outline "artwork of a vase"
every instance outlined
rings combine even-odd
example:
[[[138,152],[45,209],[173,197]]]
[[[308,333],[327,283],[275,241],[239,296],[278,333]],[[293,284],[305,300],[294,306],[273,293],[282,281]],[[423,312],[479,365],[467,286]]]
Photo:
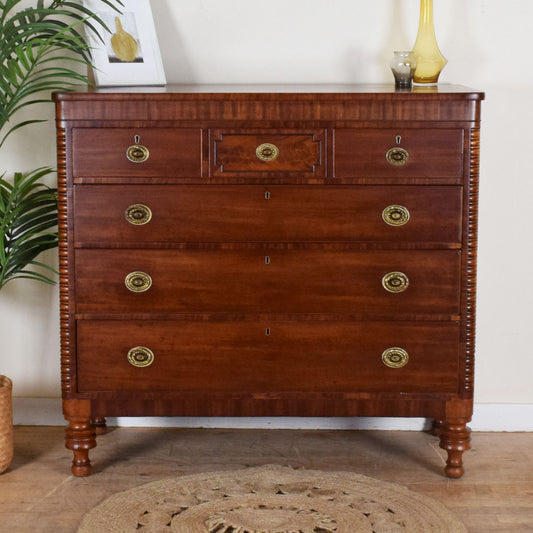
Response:
[[[121,21],[119,17],[115,17],[115,23],[116,31],[111,38],[111,47],[116,56],[120,61],[127,62],[134,62],[138,55],[139,51],[139,46],[135,38],[124,30]]]

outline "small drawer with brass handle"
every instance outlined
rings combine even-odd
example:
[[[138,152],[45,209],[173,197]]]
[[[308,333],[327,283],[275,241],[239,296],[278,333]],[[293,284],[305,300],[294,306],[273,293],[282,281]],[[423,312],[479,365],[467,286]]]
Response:
[[[324,178],[326,170],[324,166],[326,137],[324,130],[265,130],[261,131],[253,130],[214,129],[210,130],[212,161],[210,171],[212,177],[222,176],[227,177],[273,177],[278,173],[285,177],[292,176],[300,178]]]
[[[385,350],[382,354],[382,361],[387,367],[394,368],[399,368],[403,367],[407,364],[409,360],[409,356],[406,350],[398,347],[392,347]]]
[[[463,130],[459,128],[337,128],[334,132],[334,178],[364,178],[366,183],[370,180],[378,180],[382,178],[395,178],[398,182],[411,183],[418,178],[445,180],[455,184],[463,175]]]
[[[130,291],[138,293],[148,291],[152,285],[152,280],[151,276],[144,272],[140,271],[135,271],[128,274],[125,278],[125,285]]]
[[[382,213],[382,217],[386,224],[393,226],[402,226],[408,223],[410,218],[410,214],[409,210],[405,207],[400,205],[390,205],[385,208]]]
[[[382,277],[382,284],[385,289],[389,292],[394,293],[399,293],[404,291],[408,288],[409,284],[409,279],[404,273],[400,272],[391,272]]]
[[[133,204],[128,207],[125,212],[125,217],[126,221],[133,225],[144,225],[151,221],[152,213],[151,209],[147,206],[143,204]]]
[[[75,178],[100,178],[109,179],[139,177],[190,178],[201,177],[202,153],[202,128],[175,128],[159,127],[119,128],[111,127],[107,128],[73,128],[73,174]]]
[[[139,144],[135,144],[128,147],[126,152],[126,156],[128,160],[134,163],[142,163],[148,160],[150,153],[147,147]]]
[[[152,364],[154,360],[154,353],[149,348],[141,346],[137,346],[129,350],[127,356],[128,362],[133,366],[141,368],[146,367]]]

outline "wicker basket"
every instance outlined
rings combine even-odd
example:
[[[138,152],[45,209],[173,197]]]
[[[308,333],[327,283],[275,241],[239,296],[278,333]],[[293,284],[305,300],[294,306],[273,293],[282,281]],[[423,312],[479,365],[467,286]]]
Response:
[[[7,377],[0,375],[0,473],[3,473],[9,466],[13,457],[13,426],[12,403],[12,381]]]

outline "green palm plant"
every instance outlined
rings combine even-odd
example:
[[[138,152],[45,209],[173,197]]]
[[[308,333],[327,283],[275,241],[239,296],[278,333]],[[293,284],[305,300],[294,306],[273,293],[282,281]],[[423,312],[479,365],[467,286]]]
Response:
[[[12,124],[12,117],[24,108],[50,101],[49,92],[71,90],[80,85],[88,84],[88,76],[80,71],[80,67],[91,66],[91,52],[83,34],[86,28],[98,34],[101,29],[108,30],[96,13],[80,3],[66,0],[36,1],[33,7],[21,8],[28,0],[0,0],[0,150],[11,134],[20,128],[44,120],[36,117]],[[43,167],[32,171],[15,173],[12,180],[5,179],[5,174],[0,177],[0,238],[3,242],[0,252],[0,289],[9,281],[16,278],[29,278],[54,284],[50,271],[54,270],[35,259],[44,251],[57,246],[57,190],[44,184],[40,181],[55,172],[51,167]],[[117,10],[123,3],[119,0],[99,0]]]

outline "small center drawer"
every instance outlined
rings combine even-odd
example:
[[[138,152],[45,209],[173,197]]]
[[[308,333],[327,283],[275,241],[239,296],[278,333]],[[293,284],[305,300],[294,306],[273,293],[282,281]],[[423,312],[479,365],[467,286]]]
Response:
[[[454,186],[292,186],[172,185],[168,186],[77,185],[74,192],[75,241],[84,246],[99,245],[130,246],[142,243],[229,242],[414,242],[459,244],[461,237],[461,210],[462,188]]]
[[[460,252],[454,250],[422,251],[363,251],[291,249],[256,249],[112,250],[82,249],[76,251],[77,313],[319,313],[364,314],[390,316],[421,314],[437,314],[456,315],[459,311]],[[127,278],[130,274],[131,285],[127,288]]]
[[[323,178],[325,174],[324,156],[325,152],[325,130],[308,131],[304,130],[269,131],[241,130],[210,130],[212,153],[211,175],[228,177],[237,176],[257,177],[281,175],[296,176],[307,178]]]
[[[310,321],[302,322],[261,321],[253,320],[241,322],[143,321],[83,321],[78,321],[78,391],[148,391],[257,393],[278,392],[358,392],[386,390],[400,392],[456,392],[457,386],[459,326],[453,323],[341,322]]]
[[[75,177],[188,177],[192,178],[201,176],[201,129],[197,128],[74,128],[73,133],[73,173]]]

